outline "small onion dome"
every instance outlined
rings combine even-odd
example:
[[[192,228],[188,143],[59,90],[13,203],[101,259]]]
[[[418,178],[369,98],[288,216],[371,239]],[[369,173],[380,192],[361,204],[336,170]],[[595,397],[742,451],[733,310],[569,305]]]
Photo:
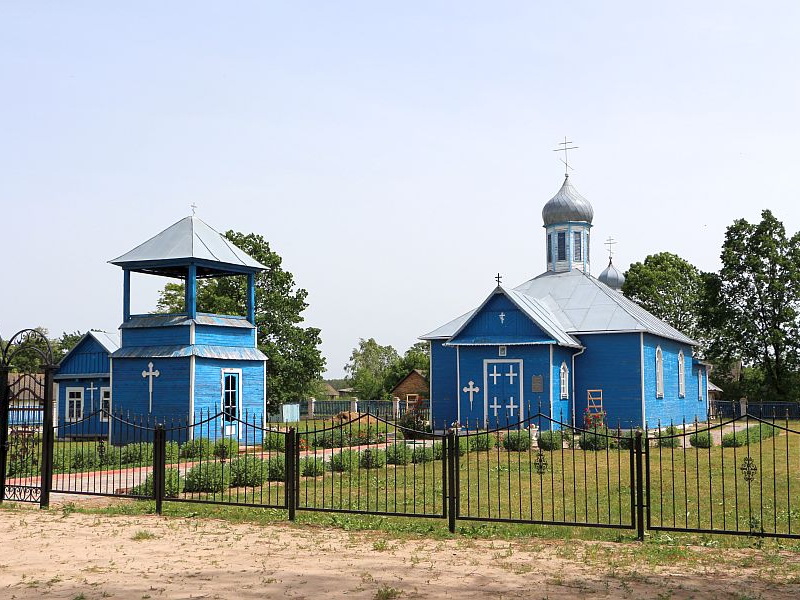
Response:
[[[545,204],[542,211],[542,216],[545,226],[561,223],[570,222],[586,222],[591,223],[593,219],[593,209],[590,203],[578,193],[570,183],[567,175],[561,188],[556,195]]]
[[[620,291],[624,283],[625,279],[624,275],[614,266],[610,257],[608,267],[602,272],[598,278],[598,280],[616,291]]]

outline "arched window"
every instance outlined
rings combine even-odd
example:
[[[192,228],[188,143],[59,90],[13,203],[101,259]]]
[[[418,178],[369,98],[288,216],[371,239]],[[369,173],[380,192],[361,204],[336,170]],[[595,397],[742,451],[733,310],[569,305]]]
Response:
[[[663,358],[663,354],[659,345],[656,349],[655,361],[656,373],[656,398],[664,398],[664,379]]]
[[[565,399],[569,398],[569,370],[566,364],[566,362],[562,362],[560,369],[560,398]]]
[[[681,350],[678,355],[678,377],[679,397],[685,397],[685,361],[683,351]]]

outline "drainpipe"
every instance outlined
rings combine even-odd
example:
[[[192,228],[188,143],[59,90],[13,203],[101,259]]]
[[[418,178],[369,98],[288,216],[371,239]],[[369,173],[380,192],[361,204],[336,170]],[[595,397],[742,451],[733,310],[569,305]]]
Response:
[[[572,355],[572,413],[572,427],[575,428],[575,358],[580,355],[584,353],[586,348],[582,347],[580,351]]]

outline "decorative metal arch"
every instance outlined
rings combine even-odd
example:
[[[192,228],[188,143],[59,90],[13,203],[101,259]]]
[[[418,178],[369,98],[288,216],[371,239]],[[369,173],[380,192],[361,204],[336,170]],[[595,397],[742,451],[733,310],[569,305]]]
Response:
[[[48,339],[43,333],[35,329],[22,329],[15,334],[4,344],[0,345],[0,366],[9,366],[14,357],[23,351],[32,350],[38,355],[44,365],[54,365],[52,348]],[[33,343],[38,340],[44,343],[44,350]]]

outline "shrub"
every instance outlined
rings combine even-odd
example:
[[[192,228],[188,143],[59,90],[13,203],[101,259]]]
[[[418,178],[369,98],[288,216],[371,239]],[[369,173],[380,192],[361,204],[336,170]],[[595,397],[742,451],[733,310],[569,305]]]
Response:
[[[713,445],[713,441],[711,433],[707,431],[695,433],[689,436],[689,442],[692,447],[697,448],[711,448]]]
[[[230,470],[220,463],[215,463],[205,462],[192,467],[186,474],[184,488],[185,492],[209,492],[214,493],[221,492],[228,488],[230,483]]]
[[[676,437],[668,437],[679,435],[680,431],[674,426],[671,425],[664,430],[657,433],[657,444],[659,447],[676,448],[680,447],[680,438]]]
[[[578,442],[580,449],[594,451],[607,449],[614,446],[610,441],[608,428],[599,428],[589,432],[583,432],[579,437]]]
[[[266,462],[267,476],[267,481],[275,482],[278,481],[283,482],[286,478],[286,464],[285,457],[282,456],[270,457]]]
[[[211,443],[209,439],[201,437],[187,441],[181,446],[180,453],[180,457],[188,459],[204,459],[211,456]]]
[[[167,464],[173,464],[179,461],[180,452],[180,448],[178,442],[174,441],[167,441],[165,448],[165,455]]]
[[[145,442],[127,444],[122,447],[122,462],[126,464],[152,464],[153,460],[153,444]]]
[[[359,452],[352,450],[343,450],[332,455],[328,463],[330,470],[334,472],[347,472],[355,470],[359,464]]]
[[[324,460],[313,457],[303,457],[299,463],[299,468],[301,476],[306,477],[317,477],[323,475],[325,470],[325,465]]]
[[[521,430],[519,431],[513,431],[507,432],[502,441],[503,447],[508,451],[516,451],[520,452],[529,450],[531,446],[531,438],[530,433],[526,430]]]
[[[239,450],[239,445],[237,439],[221,438],[216,441],[213,448],[213,456],[223,460],[238,456]]]
[[[256,456],[250,455],[246,455],[231,460],[230,465],[230,487],[260,487],[264,482],[267,474],[266,472],[267,468],[263,460]]]
[[[361,468],[368,469],[380,468],[385,466],[386,462],[386,454],[385,450],[369,448],[364,450],[360,453],[359,464]]]
[[[630,431],[622,432],[617,440],[620,449],[626,450],[630,450],[634,448],[636,431],[631,429]],[[643,446],[644,444],[644,438],[643,440]]]
[[[74,448],[70,454],[69,469],[73,471],[83,471],[91,469],[99,465],[99,461],[94,447],[81,445],[80,447]]]
[[[563,441],[562,432],[558,430],[551,431],[540,431],[537,440],[539,449],[548,451],[559,450],[563,447]]]
[[[434,460],[434,448],[422,446],[418,446],[413,449],[411,458],[411,462],[415,464],[424,463],[429,462]]]
[[[182,481],[177,469],[165,469],[165,498],[176,498],[182,491]],[[148,473],[145,482],[130,489],[130,495],[139,496],[151,498],[154,496],[153,475]]]
[[[349,437],[349,445],[354,446],[378,443],[385,441],[385,432],[380,432],[376,426],[370,426],[356,429],[348,433]]]
[[[754,426],[734,432],[730,432],[722,436],[722,447],[738,447],[761,441],[774,436],[777,430],[771,425],[760,423]]]
[[[280,432],[265,432],[262,443],[262,448],[265,450],[285,451],[287,434]]]
[[[721,439],[721,447],[740,447],[748,444],[748,440],[746,431],[742,430],[743,431],[731,432],[724,434]]]
[[[496,437],[494,434],[486,433],[477,434],[468,436],[469,442],[469,447],[471,451],[488,451],[495,447],[496,443]]]
[[[403,429],[402,432],[405,439],[418,439],[426,437],[426,434],[431,432],[430,424],[426,421],[426,416],[422,411],[414,410],[408,410],[397,420],[397,425]]]
[[[314,448],[342,448],[350,445],[349,437],[346,431],[342,428],[336,428],[311,436],[310,442]]]
[[[388,464],[401,465],[407,465],[411,460],[412,452],[405,443],[396,443],[386,447],[386,461]]]

